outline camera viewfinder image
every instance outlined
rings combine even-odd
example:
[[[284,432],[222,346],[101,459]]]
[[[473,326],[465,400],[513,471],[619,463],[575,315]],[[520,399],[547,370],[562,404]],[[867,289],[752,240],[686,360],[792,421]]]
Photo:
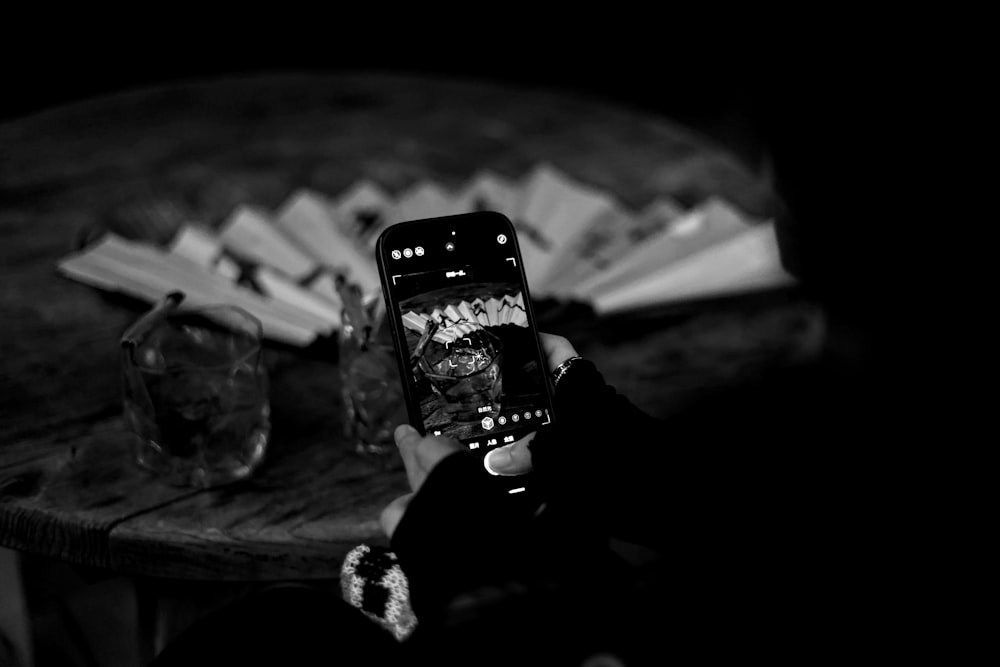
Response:
[[[542,374],[520,287],[517,282],[488,282],[456,285],[421,293],[399,303],[410,358],[409,363],[426,432],[452,436],[461,440],[519,430],[544,423],[548,415]]]

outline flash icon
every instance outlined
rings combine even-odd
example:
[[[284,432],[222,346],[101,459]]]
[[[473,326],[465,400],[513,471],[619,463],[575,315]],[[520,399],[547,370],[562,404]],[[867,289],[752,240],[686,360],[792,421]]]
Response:
[[[499,234],[497,237],[497,242],[502,245],[507,243],[507,237],[503,234]]]

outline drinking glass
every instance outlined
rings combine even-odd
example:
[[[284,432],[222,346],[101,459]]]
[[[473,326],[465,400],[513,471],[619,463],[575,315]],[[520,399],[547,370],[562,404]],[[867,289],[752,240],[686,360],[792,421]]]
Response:
[[[485,416],[496,417],[501,409],[503,345],[499,338],[483,329],[471,333],[465,337],[447,345],[435,343],[428,346],[418,360],[418,366],[431,385],[432,390],[443,400],[442,410],[455,422],[478,422]]]
[[[134,324],[122,337],[123,392],[126,421],[135,438],[134,455],[138,464],[174,484],[205,487],[246,478],[259,466],[266,453],[270,431],[270,410],[267,378],[261,343],[261,323],[250,314],[236,307],[222,305],[191,309],[179,308],[183,296],[175,292]]]
[[[370,335],[356,326],[350,314],[345,311],[339,337],[339,361],[344,413],[344,433],[357,452],[365,454],[386,455],[396,451],[393,434],[396,426],[408,421],[399,372],[393,345],[384,331]]]

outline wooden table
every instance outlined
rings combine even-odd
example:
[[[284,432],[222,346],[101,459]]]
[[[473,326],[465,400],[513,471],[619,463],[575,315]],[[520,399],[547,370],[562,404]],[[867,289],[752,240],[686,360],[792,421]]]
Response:
[[[767,213],[773,204],[771,192],[721,148],[665,120],[579,98],[467,82],[357,75],[274,76],[173,86],[110,97],[49,111],[0,126],[0,328],[0,545],[132,575],[175,578],[256,581],[336,577],[344,553],[361,542],[381,543],[378,512],[408,487],[397,458],[376,462],[355,454],[341,434],[341,406],[335,356],[270,347],[266,351],[271,378],[273,429],[269,458],[252,481],[206,491],[168,487],[133,466],[124,430],[119,383],[118,337],[145,307],[57,276],[54,266],[84,232],[120,218],[130,205],[151,197],[170,202],[201,220],[217,224],[239,203],[255,203],[272,209],[302,185],[334,195],[365,175],[396,191],[425,176],[456,187],[482,166],[516,177],[544,159],[586,182],[611,190],[635,209],[666,193],[689,205],[717,193],[755,214]],[[708,389],[770,365],[789,363],[812,353],[822,333],[821,312],[793,290],[681,309],[597,321],[587,309],[542,303],[539,314],[547,330],[568,335],[639,405],[664,416]]]

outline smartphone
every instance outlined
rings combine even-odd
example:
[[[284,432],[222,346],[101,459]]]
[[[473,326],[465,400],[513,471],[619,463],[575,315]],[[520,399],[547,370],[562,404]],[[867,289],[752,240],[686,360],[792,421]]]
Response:
[[[410,421],[421,433],[453,437],[483,459],[490,450],[509,444],[534,431],[551,428],[555,417],[546,359],[538,337],[525,272],[514,228],[506,217],[493,211],[466,214],[398,223],[384,230],[376,243],[376,255]],[[512,497],[539,499],[530,475],[493,476],[483,467],[485,481]]]

